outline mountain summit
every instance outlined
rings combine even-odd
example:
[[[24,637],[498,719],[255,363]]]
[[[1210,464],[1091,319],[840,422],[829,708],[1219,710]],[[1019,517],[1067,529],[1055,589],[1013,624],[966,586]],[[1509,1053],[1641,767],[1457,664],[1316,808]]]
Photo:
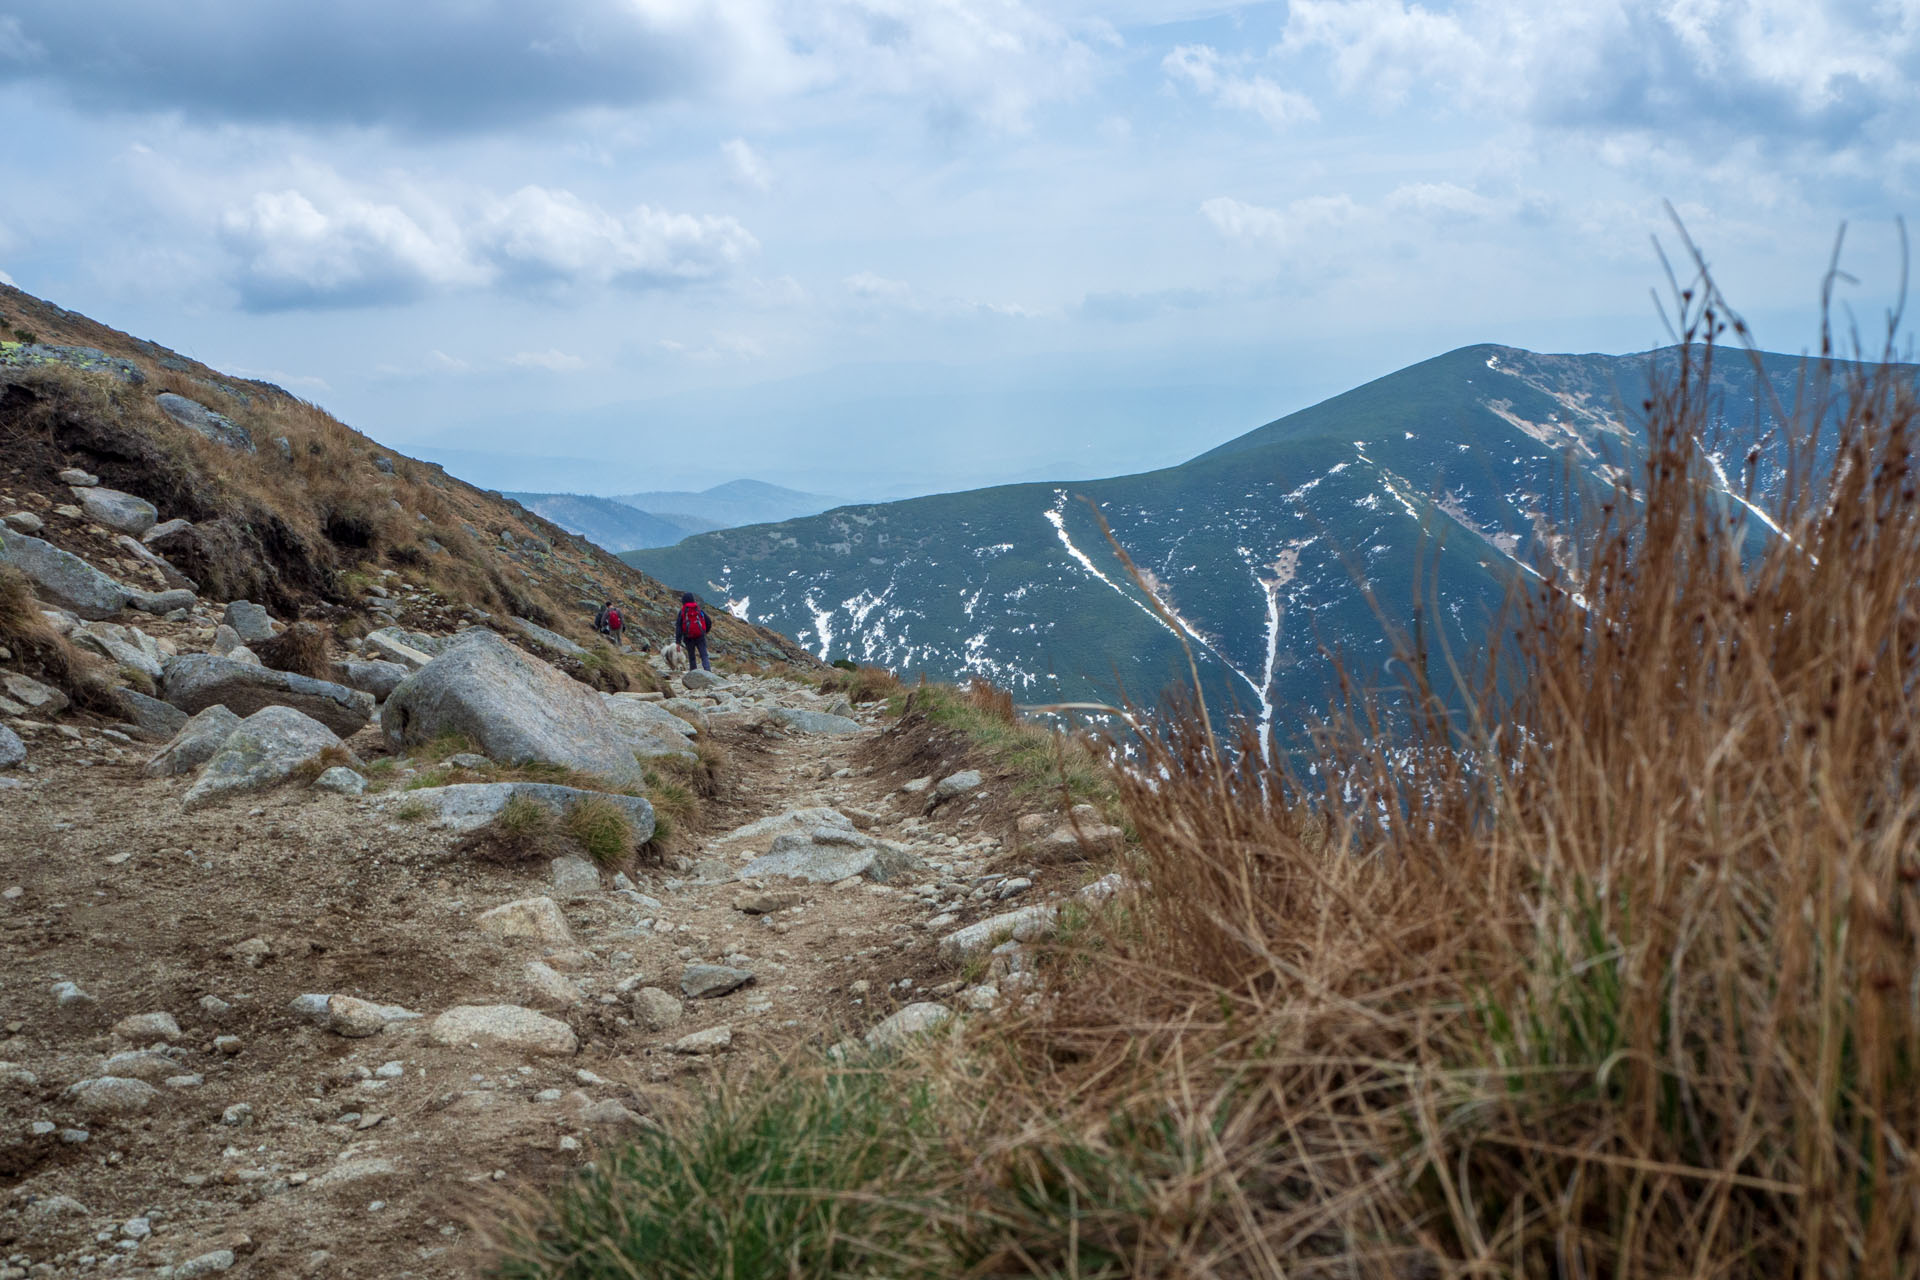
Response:
[[[1379,678],[1395,653],[1384,624],[1412,625],[1418,604],[1426,635],[1472,657],[1515,574],[1529,572],[1570,481],[1605,483],[1636,468],[1646,391],[1674,354],[1546,355],[1482,344],[1437,356],[1260,427],[1172,469],[1085,483],[1023,484],[834,510],[811,518],[705,534],[627,560],[668,582],[721,595],[741,617],[790,633],[823,659],[851,658],[937,678],[990,677],[1030,703],[1151,695],[1186,674],[1180,639],[1193,646],[1210,702],[1243,711],[1266,727],[1324,699],[1334,686],[1335,658],[1360,679]],[[1787,402],[1806,363],[1797,357],[1727,354],[1713,376],[1723,418],[1751,413],[1762,378]],[[1156,610],[1110,548],[1098,522],[1102,515],[1163,606]]]

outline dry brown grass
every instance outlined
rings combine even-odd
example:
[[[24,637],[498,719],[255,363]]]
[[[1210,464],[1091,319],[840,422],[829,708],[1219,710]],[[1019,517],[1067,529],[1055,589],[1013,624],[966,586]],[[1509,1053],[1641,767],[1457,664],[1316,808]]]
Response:
[[[1349,779],[1348,798],[1309,790],[1249,753],[1224,761],[1189,716],[1163,717],[1124,793],[1152,888],[1057,956],[1066,992],[951,1078],[985,1126],[971,1261],[992,1274],[1646,1276],[1913,1275],[1920,1260],[1920,772],[1911,730],[1920,693],[1920,507],[1911,459],[1919,413],[1910,368],[1837,366],[1832,388],[1810,382],[1797,409],[1759,424],[1790,437],[1790,474],[1771,513],[1786,534],[1757,544],[1703,457],[1710,361],[1732,357],[1695,342],[1682,372],[1656,393],[1644,472],[1599,500],[1572,531],[1579,569],[1518,602],[1508,634],[1512,697],[1485,690],[1464,726],[1427,688],[1411,689],[1412,723],[1361,697],[1320,736],[1322,775]],[[1701,334],[1723,315],[1711,305],[1694,313]],[[1837,433],[1814,439],[1828,408]]]
[[[327,633],[316,624],[309,622],[294,622],[274,638],[250,646],[263,665],[270,668],[330,681],[334,679],[334,665],[328,654]]]
[[[858,704],[887,700],[903,691],[903,684],[894,673],[885,668],[873,666],[861,666],[850,672],[836,668],[820,680],[819,688],[822,693],[843,693],[851,703]]]
[[[26,578],[10,566],[0,566],[0,645],[12,651],[19,665],[28,673],[63,691],[76,705],[118,718],[119,712],[112,696],[113,682],[106,665],[81,652],[48,626]]]

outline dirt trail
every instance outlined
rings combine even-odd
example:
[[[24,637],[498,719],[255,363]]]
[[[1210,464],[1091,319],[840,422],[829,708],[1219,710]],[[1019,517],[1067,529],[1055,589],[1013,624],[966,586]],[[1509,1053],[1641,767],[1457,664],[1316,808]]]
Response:
[[[731,786],[706,817],[697,870],[708,875],[766,849],[766,840],[722,846],[716,838],[735,826],[802,806],[830,806],[924,859],[924,870],[890,886],[861,881],[803,886],[802,905],[760,916],[735,909],[751,885],[703,882],[691,866],[640,868],[626,893],[611,887],[563,899],[544,864],[493,867],[460,851],[458,836],[403,817],[401,802],[289,786],[184,815],[179,801],[191,778],[149,779],[140,770],[153,749],[92,729],[24,723],[35,771],[0,789],[0,1188],[0,1276],[197,1274],[189,1260],[239,1276],[472,1276],[484,1265],[464,1222],[483,1192],[545,1186],[624,1131],[696,1100],[714,1077],[806,1040],[828,1043],[914,998],[955,998],[960,982],[933,959],[939,933],[1026,901],[1003,877],[1021,869],[986,825],[1008,815],[993,781],[924,817],[876,748],[877,724],[840,736],[792,733],[767,722],[767,707],[825,708],[824,700],[790,683],[734,676],[726,695],[747,709],[709,730],[731,757]],[[546,1011],[573,1028],[579,1052],[556,1057],[434,1044],[428,1024],[453,1005],[531,1004],[526,966],[539,959],[581,991],[580,1004]],[[720,998],[686,1000],[679,1024],[650,1030],[629,988],[650,985],[680,996],[683,969],[696,960],[750,968],[754,982]],[[315,1026],[289,1007],[304,993],[345,994],[424,1015],[357,1039]],[[560,902],[573,944],[491,937],[475,918],[501,903],[551,893]],[[143,1109],[119,1115],[89,1110],[69,1086],[105,1075],[144,1074],[158,1092]],[[726,1025],[732,1047],[711,1057],[672,1051],[683,1036]],[[168,1013],[180,1028],[172,1044],[153,1030],[113,1031],[122,1018]],[[90,999],[62,1008],[53,990],[72,982]],[[151,1047],[171,1058],[105,1062],[112,1055]],[[351,744],[376,752],[376,729]]]

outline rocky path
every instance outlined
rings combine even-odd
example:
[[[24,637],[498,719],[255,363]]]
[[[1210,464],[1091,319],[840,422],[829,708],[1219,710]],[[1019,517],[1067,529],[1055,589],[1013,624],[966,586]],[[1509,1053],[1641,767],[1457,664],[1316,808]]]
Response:
[[[469,1224],[494,1194],[537,1189],[589,1158],[595,1145],[693,1104],[716,1078],[804,1043],[830,1044],[918,1001],[965,1010],[1013,997],[1018,981],[963,987],[960,966],[1051,908],[942,942],[971,923],[1040,898],[995,785],[962,775],[928,817],[925,786],[904,792],[869,712],[852,732],[816,732],[827,701],[786,682],[737,676],[719,690],[689,691],[711,710],[707,733],[729,753],[730,783],[704,819],[695,855],[611,881],[575,860],[506,867],[476,861],[456,834],[411,817],[403,796],[342,796],[296,785],[182,812],[188,779],[144,776],[149,749],[102,730],[26,724],[33,765],[0,791],[0,1270],[0,1280],[53,1275],[465,1276],[482,1264]],[[755,874],[769,867],[834,876],[819,882]],[[366,757],[383,751],[372,728],[349,744]]]

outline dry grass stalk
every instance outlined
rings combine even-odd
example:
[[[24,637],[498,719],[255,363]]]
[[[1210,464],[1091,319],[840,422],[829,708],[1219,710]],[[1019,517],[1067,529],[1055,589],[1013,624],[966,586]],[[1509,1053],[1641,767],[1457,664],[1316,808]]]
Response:
[[[1320,735],[1322,776],[1343,780],[1339,795],[1309,789],[1247,750],[1224,772],[1197,715],[1167,715],[1123,789],[1152,889],[1089,939],[1097,963],[1068,963],[1070,990],[1009,1042],[975,1084],[991,1109],[998,1220],[982,1232],[986,1265],[1035,1274],[1066,1267],[1058,1227],[1071,1199],[1078,1259],[1107,1258],[1128,1274],[1903,1275],[1920,1260],[1920,765],[1912,738],[1920,671],[1920,512],[1912,463],[1917,407],[1911,368],[1854,363],[1809,381],[1793,414],[1760,424],[1789,438],[1770,516],[1785,533],[1762,540],[1707,464],[1709,342],[1726,313],[1707,285],[1691,308],[1688,357],[1654,394],[1643,474],[1599,499],[1571,535],[1578,571],[1519,601],[1508,632],[1510,699],[1489,686],[1465,721],[1417,682],[1393,712],[1356,692]]]

